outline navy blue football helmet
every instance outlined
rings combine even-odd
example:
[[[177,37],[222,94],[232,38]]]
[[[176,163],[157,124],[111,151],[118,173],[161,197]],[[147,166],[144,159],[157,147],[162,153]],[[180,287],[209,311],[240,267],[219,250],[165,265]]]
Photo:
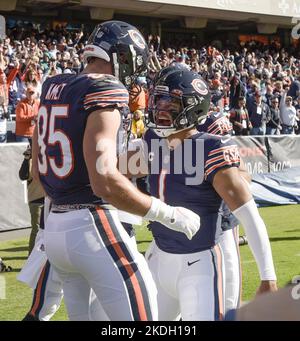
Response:
[[[163,68],[156,74],[154,79],[153,82],[154,84],[161,78],[171,72],[176,71],[185,70],[189,70],[189,69],[188,65],[182,63],[174,62],[168,66]]]
[[[197,126],[202,119],[206,116],[210,106],[210,100],[211,96],[207,85],[198,73],[193,72],[186,69],[169,71],[163,74],[154,84],[152,91],[150,95],[147,126],[155,131],[158,136],[162,137],[166,137],[181,130]]]
[[[103,59],[112,64],[113,70],[113,74],[125,85],[129,87],[138,76],[145,75],[146,76],[149,56],[149,52],[147,44],[141,33],[133,26],[127,23],[120,21],[108,21],[96,26],[89,38],[83,54],[85,62],[91,57],[95,57]]]

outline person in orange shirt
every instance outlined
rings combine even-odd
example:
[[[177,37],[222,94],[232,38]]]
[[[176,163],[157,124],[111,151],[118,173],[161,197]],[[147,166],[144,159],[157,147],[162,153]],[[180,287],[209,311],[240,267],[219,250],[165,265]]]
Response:
[[[29,85],[26,91],[26,98],[19,102],[16,108],[16,142],[30,142],[32,137],[35,125],[35,121],[38,114],[39,105],[39,101],[36,97],[36,90],[33,86]]]
[[[141,110],[143,114],[144,114],[146,106],[146,96],[147,98],[146,92],[144,88],[146,81],[143,77],[139,77],[137,80],[136,84],[134,85],[130,91],[129,106],[131,114],[132,113],[133,113],[137,110]]]

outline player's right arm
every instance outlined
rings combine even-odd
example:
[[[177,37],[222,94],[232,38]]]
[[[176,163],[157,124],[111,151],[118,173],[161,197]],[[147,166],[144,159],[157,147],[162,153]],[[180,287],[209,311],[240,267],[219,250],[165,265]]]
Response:
[[[249,185],[250,185],[252,180],[251,176],[247,170],[246,166],[243,160],[241,159],[240,158],[240,162],[239,171],[240,175],[244,178]]]
[[[92,189],[95,195],[102,198],[117,208],[137,215],[142,216],[146,219],[159,222],[171,229],[185,233],[190,240],[200,227],[200,217],[191,211],[184,208],[178,208],[167,205],[158,199],[153,197],[148,196],[139,191],[126,177],[121,174],[117,168],[116,144],[117,138],[117,134],[120,124],[120,114],[118,109],[110,108],[93,111],[88,117],[83,142],[83,151],[86,164]]]

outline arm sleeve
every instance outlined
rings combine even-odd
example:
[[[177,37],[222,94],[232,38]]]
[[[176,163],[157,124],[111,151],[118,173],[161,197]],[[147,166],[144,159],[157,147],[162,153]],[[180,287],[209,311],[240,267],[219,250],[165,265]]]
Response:
[[[256,261],[259,271],[261,280],[276,280],[276,276],[273,261],[271,248],[267,232],[266,227],[259,213],[254,200],[253,199],[248,202],[242,206],[232,212],[241,223],[245,230],[249,245]]]

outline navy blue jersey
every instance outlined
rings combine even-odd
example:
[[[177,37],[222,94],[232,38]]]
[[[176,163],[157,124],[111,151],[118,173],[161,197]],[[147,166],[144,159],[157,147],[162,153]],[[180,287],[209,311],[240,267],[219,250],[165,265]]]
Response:
[[[151,195],[159,198],[168,204],[174,206],[181,206],[190,209],[201,217],[201,228],[191,241],[182,233],[171,230],[157,222],[151,222],[149,226],[159,248],[166,252],[181,254],[192,253],[209,249],[217,243],[222,232],[221,226],[222,218],[221,210],[222,200],[215,190],[212,185],[214,176],[220,169],[230,167],[239,167],[240,159],[237,146],[230,137],[225,137],[202,133],[197,133],[173,150],[167,148],[167,141],[158,137],[149,129],[144,136],[146,144],[145,149],[148,154],[149,166],[149,182]]]
[[[83,154],[83,139],[88,116],[94,111],[107,108],[123,108],[128,106],[128,93],[125,87],[114,77],[109,75],[91,74],[74,75],[64,74],[47,79],[43,85],[38,120],[39,127],[38,131],[39,149],[39,165],[40,179],[47,194],[55,204],[94,203],[102,203],[102,200],[94,195],[91,188]]]

